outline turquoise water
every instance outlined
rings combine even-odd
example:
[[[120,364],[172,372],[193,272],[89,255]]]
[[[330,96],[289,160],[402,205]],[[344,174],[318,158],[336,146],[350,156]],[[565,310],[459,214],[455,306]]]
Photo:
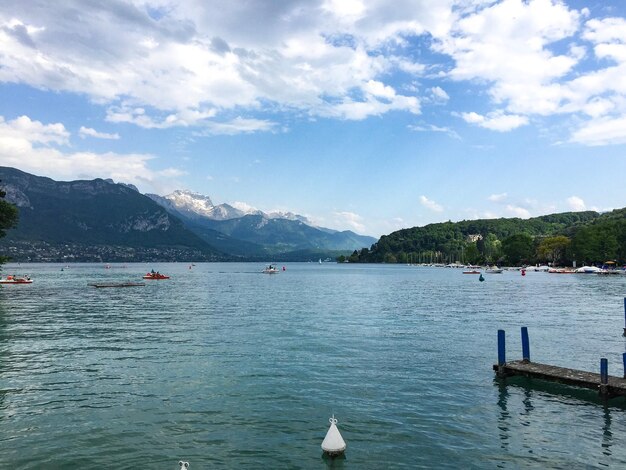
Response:
[[[537,273],[488,275],[483,283],[459,270],[386,265],[286,264],[286,271],[276,275],[261,275],[263,264],[243,264],[181,264],[79,265],[25,265],[4,267],[4,273],[27,273],[36,280],[32,285],[0,288],[0,468],[117,468],[178,469],[178,460],[190,461],[190,470],[202,469],[570,468],[624,468],[626,464],[626,407],[622,398],[603,403],[594,392],[519,379],[495,380],[491,366],[497,359],[496,330],[507,330],[507,358],[516,359],[521,355],[519,326],[529,326],[532,360],[598,372],[600,357],[609,358],[609,374],[622,376],[625,278]],[[320,446],[333,413],[348,447],[344,459],[323,459]],[[145,287],[101,290],[86,285],[91,282],[138,280],[150,268],[172,275],[168,281],[146,281]]]

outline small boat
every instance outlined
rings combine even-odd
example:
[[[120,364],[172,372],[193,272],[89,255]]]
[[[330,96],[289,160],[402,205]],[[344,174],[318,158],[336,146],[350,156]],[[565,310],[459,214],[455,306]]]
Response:
[[[34,281],[27,276],[21,276],[9,275],[5,278],[1,278],[0,280],[0,284],[30,284]]]
[[[494,267],[486,269],[485,273],[495,274],[499,274],[503,272],[503,269],[501,268]]]
[[[143,279],[155,280],[159,280],[168,279],[171,277],[157,272],[150,272],[143,276]]]
[[[466,266],[466,270],[465,270],[461,273],[466,274],[481,274],[480,267],[478,266],[474,266],[468,265],[470,266]]]
[[[97,288],[111,288],[130,287],[134,287],[145,286],[145,283],[127,282],[123,282],[125,283],[93,283],[88,285]]]
[[[602,271],[602,269],[595,266],[583,266],[575,270],[576,273],[591,274],[595,274]]]
[[[272,265],[268,265],[263,269],[262,273],[269,274],[274,274],[279,273],[279,271],[276,266]]]

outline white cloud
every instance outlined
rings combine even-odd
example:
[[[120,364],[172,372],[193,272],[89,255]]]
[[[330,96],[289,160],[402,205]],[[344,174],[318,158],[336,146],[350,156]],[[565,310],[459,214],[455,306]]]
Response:
[[[574,113],[578,125],[569,141],[590,146],[624,142],[618,130],[598,138],[585,138],[585,132],[596,135],[595,118],[619,125],[626,114],[626,20],[621,17],[590,18],[590,9],[575,10],[561,0],[402,0],[391,8],[385,0],[290,0],[278,2],[202,2],[198,0],[168,0],[85,3],[78,0],[67,0],[51,4],[26,0],[0,5],[0,82],[25,84],[42,89],[83,94],[106,108],[109,123],[130,123],[146,128],[199,127],[202,133],[275,132],[277,118],[259,117],[258,113],[292,113],[299,117],[359,120],[396,111],[420,114],[424,106],[453,106],[455,101],[441,85],[415,87],[423,77],[455,80],[485,88],[487,108],[478,113],[463,113],[464,120],[502,133],[529,123],[534,116]],[[420,47],[431,47],[438,55],[421,54]],[[247,124],[232,119],[236,115],[246,116]]]
[[[505,192],[506,193],[494,194],[490,195],[487,199],[490,201],[495,202],[500,202],[504,201],[507,197],[507,193]]]
[[[609,44],[618,44],[622,45],[626,44],[626,19],[617,17],[610,17],[602,20],[592,19],[586,22],[583,37],[588,40],[598,45]]]
[[[582,198],[576,196],[572,196],[566,199],[569,207],[572,211],[583,211],[587,210],[586,205]]]
[[[441,102],[445,102],[449,100],[450,98],[448,94],[440,87],[439,86],[435,86],[430,89],[430,91],[434,99]]]
[[[243,133],[251,133],[261,131],[265,132],[275,130],[278,124],[267,120],[253,119],[247,119],[238,117],[228,122],[207,122],[205,126],[206,128],[206,133],[218,135],[233,135]]]
[[[485,3],[486,7],[464,17],[454,24],[451,35],[441,38],[437,46],[438,50],[452,56],[456,66],[448,73],[454,80],[482,80],[491,84],[489,92],[495,104],[505,103],[509,113],[516,114],[542,114],[555,111],[558,107],[561,96],[556,93],[547,93],[552,82],[565,76],[578,63],[579,57],[575,52],[557,55],[551,52],[548,46],[552,43],[572,36],[578,29],[580,15],[574,10],[570,10],[562,3],[549,0],[532,0],[525,2],[518,0],[505,0],[495,3]]]
[[[230,205],[235,208],[245,213],[253,213],[258,211],[258,209],[257,208],[246,203],[244,202],[236,201],[230,204]]]
[[[600,118],[584,124],[577,130],[572,133],[571,142],[579,143],[590,146],[595,146],[613,144],[621,144],[626,143],[626,115],[616,118],[609,118],[611,117]]]
[[[323,8],[339,18],[344,18],[348,17],[354,21],[360,18],[363,14],[366,8],[363,2],[359,0],[326,0],[322,6]]]
[[[198,125],[209,125],[208,120],[216,115],[216,109],[199,110],[197,109],[184,109],[175,113],[154,113],[154,116],[150,116],[143,107],[132,107],[125,103],[120,106],[112,106],[107,109],[106,120],[113,123],[131,123],[144,128],[153,129],[165,129],[173,127],[184,127]]]
[[[149,189],[159,185],[159,178],[178,176],[182,174],[180,170],[169,169],[158,172],[151,170],[148,165],[155,157],[145,154],[120,154],[112,152],[101,153],[87,152],[66,152],[56,147],[69,144],[69,133],[61,123],[47,124],[32,120],[25,115],[11,121],[6,121],[0,115],[0,165],[20,168],[21,170],[32,173],[45,175],[54,179],[67,180],[89,178],[110,178]]]
[[[408,125],[407,128],[413,131],[418,132],[439,132],[444,133],[451,137],[455,139],[462,139],[459,135],[454,129],[447,127],[441,127],[430,124],[424,125]]]
[[[529,210],[525,208],[517,206],[511,205],[506,205],[506,210],[508,214],[515,217],[524,218],[530,218],[531,214]]]
[[[333,212],[334,220],[333,226],[348,227],[352,230],[358,233],[364,233],[365,227],[363,222],[363,218],[359,215],[355,213],[347,211]]]
[[[499,111],[495,111],[485,116],[473,112],[465,113],[461,113],[461,117],[468,123],[473,124],[492,130],[502,132],[506,132],[522,126],[528,124],[528,119],[526,116],[506,114]]]
[[[215,4],[190,0],[177,1],[161,0],[150,5],[138,2],[90,4],[88,9],[79,0],[69,0],[52,8],[26,1],[11,6],[11,10],[0,7],[0,53],[3,57],[0,81],[26,83],[35,87],[86,94],[98,102],[112,105],[107,118],[112,122],[127,122],[151,128],[195,125],[220,113],[238,108],[255,109],[278,106],[285,110],[303,110],[312,115],[357,119],[394,110],[418,111],[419,107],[416,97],[398,95],[382,79],[392,68],[420,74],[424,67],[405,57],[383,54],[380,47],[385,42],[400,43],[402,34],[421,33],[447,19],[448,5],[419,8],[421,0],[410,0],[405,7],[412,11],[410,20],[399,21],[404,11],[391,12],[381,1],[365,2],[358,0],[311,2],[245,3]],[[134,113],[134,108],[145,108],[145,114]],[[69,41],[67,36],[83,38],[79,41]],[[353,98],[360,93],[365,95],[363,101]],[[80,10],[81,22],[74,20]],[[391,101],[382,106],[380,99]]]
[[[81,126],[79,130],[79,135],[83,138],[89,136],[101,139],[117,140],[121,137],[116,133],[107,133],[99,132],[92,128],[86,128],[88,127]]]
[[[439,204],[434,201],[429,199],[425,196],[421,195],[419,199],[421,205],[430,210],[436,212],[441,212],[443,211],[443,207]]]
[[[0,115],[0,137],[2,140],[5,152],[9,148],[13,147],[17,151],[21,150],[25,140],[30,148],[31,144],[42,145],[47,145],[51,144],[64,145],[68,145],[70,134],[62,123],[48,124],[43,124],[38,121],[33,121],[27,116],[21,116],[11,121],[5,122],[4,118]]]

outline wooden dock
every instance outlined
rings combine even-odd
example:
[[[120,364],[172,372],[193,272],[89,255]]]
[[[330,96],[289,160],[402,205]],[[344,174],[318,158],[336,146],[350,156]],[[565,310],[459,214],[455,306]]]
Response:
[[[597,390],[602,397],[607,398],[618,396],[626,396],[626,352],[622,353],[624,370],[624,377],[608,376],[608,358],[600,358],[600,373],[596,373],[531,362],[530,357],[530,343],[527,327],[521,327],[522,360],[506,361],[506,342],[504,330],[498,330],[498,362],[492,366],[499,377],[516,376],[523,376]],[[626,297],[624,303],[626,316]]]
[[[566,384],[596,390],[609,397],[626,396],[626,378],[622,378],[611,376],[607,376],[607,384],[602,384],[602,378],[601,374],[572,369],[521,360],[504,363],[503,365],[494,364],[493,369],[501,376],[522,376]]]

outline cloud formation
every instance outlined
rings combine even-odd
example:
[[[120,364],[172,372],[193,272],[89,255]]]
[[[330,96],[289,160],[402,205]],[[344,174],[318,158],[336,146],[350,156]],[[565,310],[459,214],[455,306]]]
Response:
[[[156,171],[150,169],[148,164],[155,157],[144,154],[120,154],[112,152],[99,153],[89,152],[72,152],[69,147],[71,135],[61,123],[46,124],[32,120],[27,115],[7,121],[0,115],[0,165],[20,168],[24,171],[36,174],[40,174],[60,180],[107,178],[134,184],[146,190],[161,186],[160,179],[169,179],[183,174],[180,170],[173,168]]]
[[[68,0],[54,4],[26,0],[0,6],[0,54],[3,58],[0,81],[26,84],[38,88],[84,94],[106,107],[110,123],[130,123],[147,128],[204,127],[207,134],[274,131],[274,119],[259,116],[259,112],[348,120],[360,120],[393,112],[422,113],[424,106],[452,106],[455,102],[443,80],[481,84],[487,99],[483,109],[455,109],[465,122],[503,133],[528,124],[536,117],[563,115],[576,117],[568,140],[582,145],[604,145],[626,142],[626,86],[621,78],[626,74],[626,23],[622,17],[591,18],[590,10],[572,8],[558,0],[502,0],[498,1],[434,0],[405,0],[391,8],[382,0],[290,0],[278,2],[203,2],[199,0],[170,0],[99,2]],[[438,77],[441,83],[421,88],[418,81]],[[415,54],[416,49],[429,54]]]
[[[426,208],[434,212],[441,212],[443,211],[443,207],[439,204],[423,195],[421,195],[419,199],[421,205]]]
[[[79,135],[83,138],[87,137],[87,136],[96,138],[101,139],[113,140],[117,140],[121,137],[116,133],[107,133],[99,132],[92,128],[88,128],[83,126],[81,126],[79,130]]]
[[[583,211],[587,210],[586,205],[583,199],[577,196],[572,196],[568,198],[567,199],[567,203],[569,207],[572,211]]]
[[[357,233],[364,233],[365,229],[365,226],[363,222],[363,218],[359,215],[353,212],[347,211],[339,211],[334,213],[334,217],[333,226],[348,226],[349,228]]]

